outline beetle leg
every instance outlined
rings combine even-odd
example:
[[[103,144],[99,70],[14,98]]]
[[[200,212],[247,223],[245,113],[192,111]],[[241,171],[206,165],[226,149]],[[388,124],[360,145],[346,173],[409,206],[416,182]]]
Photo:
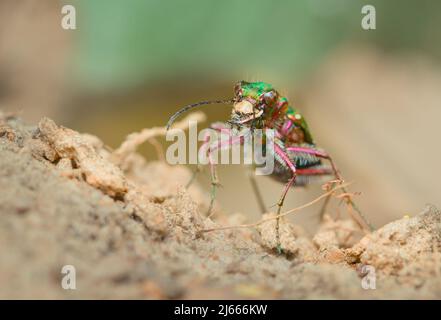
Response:
[[[267,211],[263,198],[256,181],[255,176],[254,170],[253,170],[249,168],[248,176],[254,193],[256,197],[258,204],[262,214],[263,214]]]
[[[201,165],[199,163],[196,165],[196,169],[193,172],[191,177],[188,182],[185,186],[185,190],[186,189],[188,190],[192,184],[196,179],[198,173],[202,171]]]
[[[218,186],[219,186],[219,182],[217,173],[216,164],[213,158],[213,152],[219,149],[231,148],[234,145],[238,144],[242,144],[244,140],[242,136],[235,136],[231,137],[227,140],[216,141],[210,144],[208,141],[208,135],[205,142],[201,148],[208,146],[207,153],[208,161],[210,165],[211,179],[211,197],[209,207],[207,214],[208,218],[212,216],[212,211],[216,195],[216,191]]]
[[[330,162],[335,178],[343,182],[343,180],[333,160],[330,155],[323,151],[317,150],[311,148],[303,147],[287,147],[286,150],[293,152],[301,152],[311,154],[317,156],[317,157],[326,159]],[[374,231],[374,227],[372,225],[360,210],[350,198],[345,198],[347,203],[352,206],[359,216],[365,225],[369,227],[370,231]],[[320,212],[320,218],[322,219],[325,212],[328,204],[332,195],[328,195],[325,199],[325,201]],[[347,193],[346,187],[341,189],[345,193]]]
[[[198,163],[196,168],[193,172],[191,177],[185,187],[187,189],[189,188],[196,179],[198,173],[202,171],[202,168],[200,164]],[[210,125],[210,128],[219,132],[223,129],[229,128],[227,127],[229,126],[225,123],[220,122],[218,123],[214,123]],[[202,147],[208,148],[208,142],[205,141],[209,137],[204,137],[204,143],[202,144],[201,149],[204,148]]]
[[[289,180],[285,187],[283,192],[277,204],[278,205],[277,216],[279,216],[286,196],[289,190],[295,182],[296,176],[296,167],[289,158],[285,151],[276,143],[274,143],[274,151],[277,156],[274,158],[278,161],[283,161],[286,166],[288,167],[292,174],[292,176]],[[276,235],[277,249],[280,255],[283,251],[281,246],[280,235],[280,217],[277,217],[276,224]]]

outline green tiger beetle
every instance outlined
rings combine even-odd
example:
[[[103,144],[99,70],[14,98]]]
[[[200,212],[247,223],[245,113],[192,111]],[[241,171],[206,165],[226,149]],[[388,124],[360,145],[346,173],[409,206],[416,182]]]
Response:
[[[264,82],[252,82],[240,81],[234,87],[234,98],[225,100],[204,101],[185,106],[175,113],[169,120],[167,124],[167,130],[180,115],[189,110],[203,105],[220,104],[233,105],[231,119],[225,123],[216,123],[209,126],[217,131],[231,127],[255,129],[273,129],[275,133],[273,150],[266,150],[266,152],[272,152],[275,160],[275,166],[271,177],[286,184],[278,202],[277,216],[280,214],[288,190],[293,186],[305,186],[311,177],[333,177],[338,181],[342,182],[343,180],[334,162],[328,153],[316,147],[306,120],[296,109],[289,105],[288,99],[280,95],[272,85]],[[210,215],[215,197],[216,188],[219,184],[217,177],[216,167],[213,162],[209,162],[211,169],[212,190],[209,211]],[[260,207],[263,213],[267,212],[263,202],[262,197],[252,174],[250,179]],[[357,212],[362,220],[372,231],[373,228],[348,196],[347,201]],[[282,252],[279,229],[280,223],[280,218],[276,219],[276,237],[278,253]],[[236,143],[240,144],[244,141],[240,139],[230,139],[222,142],[227,145],[217,147],[227,148]],[[329,195],[319,215],[323,216],[325,208],[330,198]],[[330,167],[322,164],[322,159],[328,160]],[[214,151],[215,146],[207,149],[209,153]],[[343,192],[347,193],[346,189],[342,188]]]

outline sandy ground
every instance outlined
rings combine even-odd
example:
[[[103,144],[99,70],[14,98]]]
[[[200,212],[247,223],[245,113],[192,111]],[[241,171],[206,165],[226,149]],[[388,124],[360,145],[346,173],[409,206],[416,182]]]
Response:
[[[187,191],[182,187],[192,174],[180,166],[171,167],[161,162],[147,162],[138,154],[130,153],[123,160],[111,151],[96,137],[60,127],[47,117],[31,127],[10,115],[0,114],[0,298],[55,298],[59,299],[94,298],[186,299],[203,298],[362,299],[441,298],[441,213],[434,207],[421,208],[421,214],[389,223],[373,233],[362,236],[351,220],[334,221],[328,216],[315,235],[309,235],[299,226],[284,222],[281,227],[285,255],[275,253],[274,219],[253,228],[233,229],[203,233],[201,230],[247,222],[244,214],[228,216],[217,210],[214,221],[204,216],[208,204],[197,185]],[[76,269],[76,290],[64,290],[61,286],[63,265],[73,265]],[[375,268],[376,290],[364,290],[362,284],[367,278],[365,264]]]

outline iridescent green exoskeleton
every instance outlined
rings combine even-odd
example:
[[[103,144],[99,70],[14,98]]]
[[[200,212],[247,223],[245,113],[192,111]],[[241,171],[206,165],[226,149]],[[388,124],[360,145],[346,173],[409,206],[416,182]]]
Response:
[[[275,167],[271,177],[286,184],[278,203],[277,215],[279,215],[288,191],[292,186],[302,186],[307,184],[312,177],[321,177],[332,176],[336,179],[343,181],[331,157],[324,151],[317,148],[307,123],[302,114],[289,103],[287,98],[283,97],[272,85],[264,82],[253,82],[239,81],[234,88],[234,98],[226,100],[206,101],[189,105],[181,109],[171,117],[167,125],[168,129],[180,114],[198,106],[219,103],[233,105],[230,119],[225,123],[212,123],[211,128],[218,131],[231,127],[255,129],[273,129],[275,133],[273,150],[266,150],[266,152],[272,152],[275,160]],[[212,181],[212,195],[209,210],[210,215],[214,201],[216,188],[219,184],[215,164],[210,162]],[[252,174],[250,176],[262,213],[267,211]],[[226,148],[242,141],[234,138],[226,141],[227,146],[215,146],[207,148],[209,154],[219,147]],[[281,251],[279,228],[280,221],[278,217],[276,227],[277,249]],[[370,225],[348,197],[351,204],[359,213],[364,222],[372,229]],[[323,159],[327,160],[331,166],[321,164]],[[322,210],[321,216],[329,199],[328,197]]]

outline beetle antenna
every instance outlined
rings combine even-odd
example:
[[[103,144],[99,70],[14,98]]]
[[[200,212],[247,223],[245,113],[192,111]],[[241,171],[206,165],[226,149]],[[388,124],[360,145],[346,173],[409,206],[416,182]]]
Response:
[[[220,100],[204,101],[192,104],[185,106],[178,111],[171,117],[167,123],[166,128],[168,130],[176,119],[182,114],[188,111],[189,110],[202,105],[217,104],[230,104],[234,103],[235,99],[227,99],[225,100]]]

